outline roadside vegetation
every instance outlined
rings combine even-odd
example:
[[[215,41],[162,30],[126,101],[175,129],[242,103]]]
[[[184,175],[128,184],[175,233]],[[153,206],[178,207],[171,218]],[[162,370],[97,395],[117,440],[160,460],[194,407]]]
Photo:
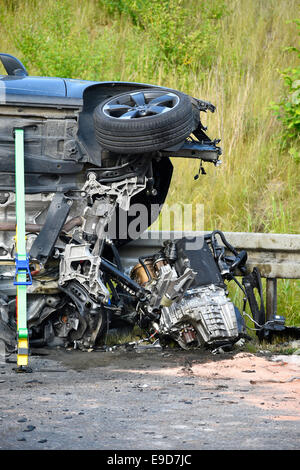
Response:
[[[211,138],[221,138],[223,164],[217,168],[206,165],[207,174],[194,181],[199,167],[199,162],[181,159],[174,161],[174,176],[167,203],[204,204],[204,230],[242,231],[282,233],[300,233],[300,103],[299,0],[59,0],[0,0],[0,50],[19,56],[32,75],[44,75],[99,80],[122,80],[158,84],[174,88],[211,102],[217,106],[216,112],[205,115],[203,120]],[[289,324],[300,324],[300,281],[282,280],[278,284],[278,313],[286,316]]]

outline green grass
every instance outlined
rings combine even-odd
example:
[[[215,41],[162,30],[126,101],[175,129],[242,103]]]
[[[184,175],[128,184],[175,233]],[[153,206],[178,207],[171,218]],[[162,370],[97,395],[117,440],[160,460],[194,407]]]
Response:
[[[275,342],[271,343],[264,341],[260,343],[254,338],[250,341],[246,342],[242,349],[244,351],[254,354],[256,354],[263,351],[264,353],[268,352],[271,355],[292,355],[298,348],[291,348],[288,344],[276,343]]]
[[[281,144],[282,125],[271,108],[271,103],[279,103],[284,97],[284,86],[280,71],[296,66],[297,56],[285,51],[286,47],[297,47],[298,37],[297,25],[291,21],[300,17],[298,0],[160,0],[85,0],[0,0],[0,50],[14,54],[22,60],[31,74],[99,80],[121,80],[152,83],[175,88],[213,103],[217,106],[216,112],[205,115],[203,121],[208,127],[208,136],[221,139],[223,165],[217,168],[206,165],[207,174],[196,181],[192,178],[198,171],[198,162],[173,158],[174,176],[166,203],[204,203],[204,230],[243,231],[281,233],[300,233],[300,162]],[[300,323],[300,281],[283,280],[278,283],[278,312],[287,316],[289,324]],[[293,148],[298,149],[300,141],[296,140]]]

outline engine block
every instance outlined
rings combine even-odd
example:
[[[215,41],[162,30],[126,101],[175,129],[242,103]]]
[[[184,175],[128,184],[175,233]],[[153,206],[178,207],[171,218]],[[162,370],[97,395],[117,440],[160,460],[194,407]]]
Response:
[[[190,344],[197,342],[200,344],[215,345],[219,342],[234,342],[238,339],[239,335],[237,320],[234,305],[228,298],[223,289],[214,285],[210,285],[188,290],[180,303],[174,303],[168,307],[163,306],[159,324],[159,331],[163,334],[172,336],[182,347],[186,348]]]

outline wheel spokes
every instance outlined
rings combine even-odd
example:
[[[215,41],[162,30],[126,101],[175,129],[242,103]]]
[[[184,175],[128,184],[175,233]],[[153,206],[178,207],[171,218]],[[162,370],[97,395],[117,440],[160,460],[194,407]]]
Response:
[[[131,108],[130,110],[119,117],[119,119],[130,119],[136,117],[136,116],[139,112],[139,110],[137,109],[133,109]]]
[[[132,108],[128,105],[114,104],[108,104],[107,106],[106,104],[105,111],[106,111],[112,116],[119,115],[120,113],[124,113],[131,109]]]
[[[149,105],[160,105],[168,102],[172,102],[173,105],[174,98],[171,96],[167,94],[160,96],[149,101]]]
[[[142,118],[148,116],[159,115],[171,110],[178,104],[179,99],[175,94],[167,92],[163,92],[159,95],[160,91],[153,94],[157,97],[151,99],[153,93],[146,91],[137,91],[135,92],[129,93],[123,97],[120,104],[119,99],[113,99],[106,104],[103,109],[104,113],[113,118],[122,119]]]
[[[137,106],[144,106],[146,104],[145,99],[144,93],[140,92],[136,92],[138,93],[133,93],[130,95],[133,100]]]
[[[108,111],[112,110],[117,110],[128,109],[132,108],[128,105],[118,104],[109,104],[111,105],[107,105],[105,109],[110,110]]]
[[[147,110],[152,113],[155,114],[161,114],[169,110],[170,110],[170,108],[163,106],[157,106],[153,105],[149,106],[148,106]]]

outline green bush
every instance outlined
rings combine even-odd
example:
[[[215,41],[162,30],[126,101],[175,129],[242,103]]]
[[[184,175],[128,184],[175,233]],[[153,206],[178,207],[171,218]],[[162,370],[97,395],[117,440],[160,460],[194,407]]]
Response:
[[[285,85],[285,97],[277,104],[273,104],[272,106],[278,118],[282,123],[283,127],[282,136],[281,134],[283,148],[289,148],[289,153],[296,161],[300,162],[300,144],[299,140],[300,136],[300,65],[289,68],[281,72],[281,76],[283,77]],[[300,49],[296,47],[290,47],[285,50],[297,55],[298,59],[300,59]],[[300,35],[300,20],[295,20],[299,30],[299,37]]]
[[[162,73],[167,77],[170,73],[180,76],[184,80],[190,72],[197,74],[198,82],[205,76],[217,56],[217,43],[221,19],[226,11],[224,0],[198,1],[196,16],[182,0],[96,0],[87,5],[83,2],[74,3],[70,0],[45,0],[45,8],[38,8],[37,0],[29,0],[24,4],[18,0],[13,1],[7,0],[5,9],[0,10],[0,25],[3,29],[3,33],[9,36],[28,70],[33,70],[40,75],[79,78],[96,80],[103,79],[121,80],[119,63],[130,65],[130,74],[124,78],[144,81],[157,80],[156,76]],[[125,28],[123,44],[115,43],[122,34],[122,28]],[[20,18],[18,28],[15,27],[16,18]],[[86,18],[89,13],[89,24]]]
[[[182,71],[187,69],[198,72],[212,65],[215,56],[217,40],[217,36],[219,32],[219,20],[226,14],[227,10],[224,0],[200,1],[197,5],[201,20],[196,22],[193,14],[183,0],[99,0],[100,5],[113,15],[125,15],[130,17],[134,27],[144,31],[148,41],[152,43],[153,58],[157,61],[164,62]]]
[[[84,30],[79,30],[76,26],[76,19],[72,15],[71,0],[62,0],[59,2],[52,2],[47,5],[47,14],[37,8],[32,8],[32,16],[26,18],[19,27],[16,33],[13,28],[7,28],[11,32],[14,45],[21,53],[25,63],[29,70],[33,69],[37,70],[39,74],[47,76],[76,77],[79,75],[80,71],[86,69],[85,65],[85,55],[82,51],[90,50],[90,45],[88,33]],[[93,49],[89,57],[89,65],[93,64],[94,60]],[[7,25],[8,19],[4,19]]]

